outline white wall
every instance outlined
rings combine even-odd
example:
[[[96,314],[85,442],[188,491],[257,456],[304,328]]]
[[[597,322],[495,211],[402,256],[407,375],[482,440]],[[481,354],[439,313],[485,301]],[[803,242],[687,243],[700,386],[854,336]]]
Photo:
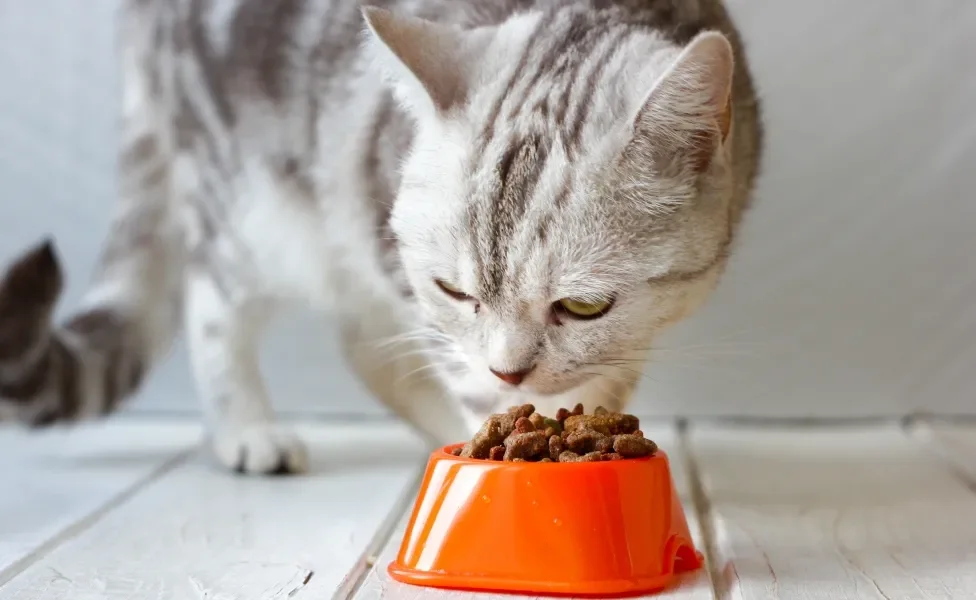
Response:
[[[660,342],[661,350],[641,394],[640,411],[667,414],[728,414],[818,416],[900,414],[912,411],[976,414],[976,57],[976,3],[959,0],[819,0],[730,0],[745,36],[766,109],[769,152],[754,211],[749,214],[739,248],[721,288],[704,311]],[[115,0],[51,1],[0,0],[0,256],[3,260],[48,232],[56,235],[71,276],[63,311],[76,301],[94,261],[111,203],[115,96],[111,20]],[[293,318],[276,330],[266,352],[267,371],[280,408],[380,415],[383,411],[345,371],[327,324],[311,329],[307,320]],[[180,348],[172,360],[157,372],[135,410],[196,410],[184,352]]]

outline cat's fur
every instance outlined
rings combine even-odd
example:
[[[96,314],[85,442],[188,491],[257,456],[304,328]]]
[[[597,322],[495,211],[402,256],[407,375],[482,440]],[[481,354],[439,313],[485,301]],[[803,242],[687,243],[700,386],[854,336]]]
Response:
[[[292,434],[276,426],[258,368],[256,342],[277,304],[295,299],[337,314],[350,364],[378,398],[438,443],[462,440],[489,411],[527,400],[546,411],[576,403],[624,408],[655,334],[693,311],[707,297],[722,271],[757,174],[761,142],[759,107],[739,36],[719,0],[378,0],[364,12],[356,0],[127,0],[120,19],[123,102],[119,202],[96,276],[75,317],[52,328],[50,320],[63,281],[53,244],[46,242],[16,259],[0,284],[0,405],[24,422],[37,426],[109,413],[139,388],[147,370],[164,355],[182,323],[219,460],[246,472],[300,471],[305,465],[304,447]],[[615,302],[604,317],[581,321],[553,312],[553,303],[565,297]],[[491,374],[529,372],[517,390]],[[459,299],[437,287],[438,279],[470,296]]]

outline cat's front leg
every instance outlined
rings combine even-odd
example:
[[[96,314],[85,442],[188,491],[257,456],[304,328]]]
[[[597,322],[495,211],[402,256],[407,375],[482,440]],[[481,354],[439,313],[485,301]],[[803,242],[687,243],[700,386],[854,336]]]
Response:
[[[230,469],[249,474],[276,474],[302,472],[308,467],[306,449],[294,433],[274,423],[273,411],[259,367],[258,352],[259,342],[272,308],[270,301],[254,297],[231,298],[203,268],[190,268],[186,288],[186,323],[192,366],[199,394],[208,418],[213,450],[219,462]]]

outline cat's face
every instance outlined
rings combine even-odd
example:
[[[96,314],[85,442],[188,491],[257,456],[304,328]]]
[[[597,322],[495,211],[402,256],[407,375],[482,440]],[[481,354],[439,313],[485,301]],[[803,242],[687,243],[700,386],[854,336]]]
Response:
[[[724,37],[702,37],[680,55],[673,51],[654,74],[635,73],[625,61],[615,67],[619,76],[631,75],[637,84],[586,94],[568,91],[571,82],[545,75],[529,86],[535,69],[514,67],[527,45],[518,39],[537,25],[529,18],[495,30],[472,33],[441,32],[437,46],[470,44],[484,54],[476,75],[456,80],[437,79],[439,71],[394,41],[385,39],[407,70],[400,73],[398,95],[417,116],[417,137],[403,168],[402,184],[391,222],[424,324],[436,332],[439,371],[456,393],[466,397],[496,398],[514,392],[546,396],[564,393],[586,382],[635,383],[656,333],[695,309],[713,287],[724,262],[728,233],[729,175],[723,148],[731,58]],[[371,25],[381,35],[399,35],[387,28],[389,13],[374,13]],[[562,94],[570,97],[566,119],[556,117]],[[413,35],[411,44],[425,44],[424,35]],[[580,56],[579,69],[585,73],[590,63]],[[484,78],[484,69],[497,70],[496,77]],[[468,47],[451,55],[463,61]],[[682,110],[684,120],[675,119],[674,109]],[[675,105],[677,91],[688,92]]]

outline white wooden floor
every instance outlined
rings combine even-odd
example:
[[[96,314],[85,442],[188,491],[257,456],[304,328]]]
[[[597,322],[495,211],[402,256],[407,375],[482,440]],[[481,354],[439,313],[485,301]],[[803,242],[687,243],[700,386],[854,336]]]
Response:
[[[424,590],[392,583],[384,571],[394,552],[427,453],[405,429],[392,423],[316,424],[300,428],[312,447],[312,474],[294,479],[246,479],[216,470],[198,450],[200,431],[195,423],[119,419],[78,429],[29,435],[18,430],[0,429],[0,600],[319,600],[460,600],[493,596]],[[643,427],[671,456],[689,520],[709,565],[656,598],[695,600],[715,598],[824,600],[845,599],[903,600],[976,599],[976,426],[923,424],[795,428],[694,424],[682,430],[665,423]]]

